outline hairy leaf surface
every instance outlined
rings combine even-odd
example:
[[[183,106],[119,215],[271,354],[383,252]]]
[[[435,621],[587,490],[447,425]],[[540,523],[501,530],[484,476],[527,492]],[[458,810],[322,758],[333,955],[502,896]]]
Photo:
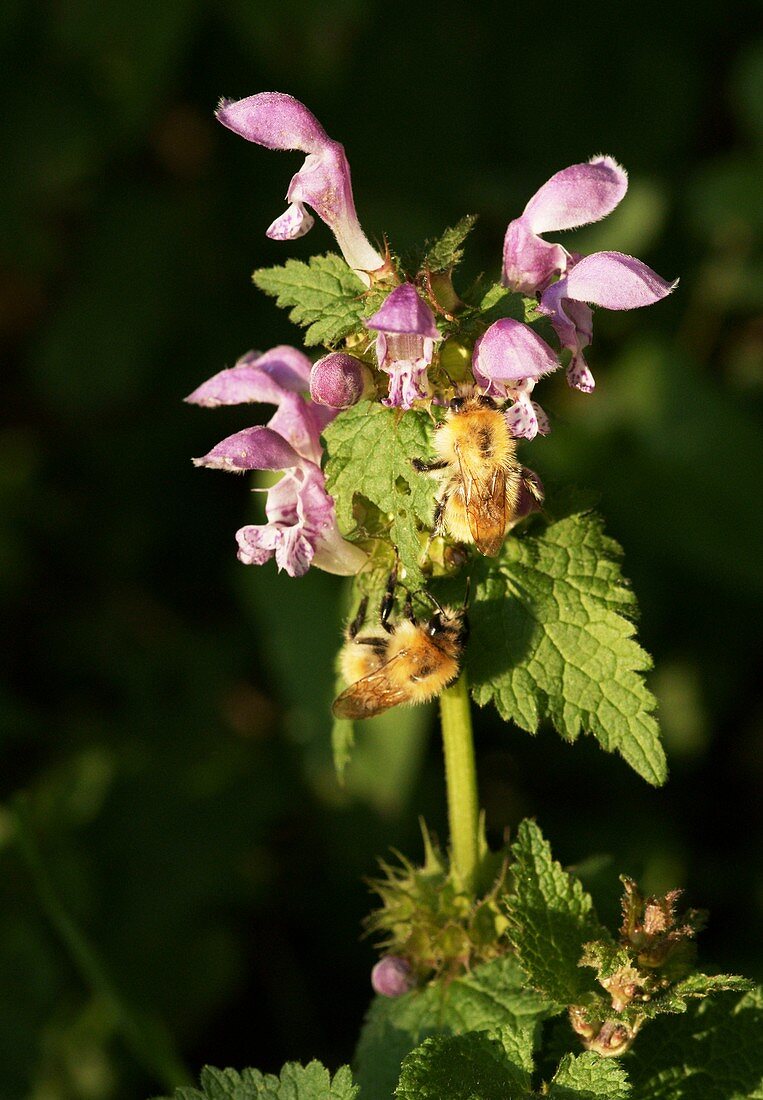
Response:
[[[180,1088],[175,1091],[174,1100],[355,1100],[359,1090],[352,1082],[352,1077],[348,1067],[341,1067],[332,1078],[328,1070],[318,1061],[311,1061],[306,1067],[296,1063],[287,1063],[282,1069],[278,1077],[270,1074],[263,1074],[254,1069],[245,1069],[240,1073],[232,1069],[218,1070],[208,1066],[202,1070],[200,1088]]]
[[[535,823],[526,819],[520,824],[516,840],[512,847],[514,861],[511,865],[514,887],[507,904],[509,923],[508,935],[515,948],[518,960],[531,986],[556,1003],[559,1009],[575,1003],[593,989],[591,974],[578,965],[586,942],[597,936],[607,936],[606,931],[599,925],[590,895],[585,892],[580,881],[567,873],[553,860],[550,847]]]
[[[511,1050],[506,1031],[519,1035],[512,1056],[516,1061],[527,1031],[534,1032],[542,1019],[551,1014],[552,1007],[548,1001],[523,988],[522,973],[513,958],[505,957],[481,966],[449,983],[438,983],[395,999],[377,997],[372,1003],[365,1022],[356,1053],[357,1079],[361,1087],[362,1100],[390,1100],[394,1093],[403,1060],[408,1053],[431,1035],[455,1035],[500,1027],[503,1033],[502,1041],[507,1050]]]
[[[284,265],[256,270],[251,278],[257,287],[275,299],[278,306],[291,309],[290,320],[306,328],[305,345],[309,347],[323,344],[332,345],[361,326],[363,317],[366,313],[365,286],[342,258],[332,253],[321,256],[312,256],[307,263],[289,258]]]
[[[433,272],[445,271],[458,264],[463,257],[463,243],[473,228],[477,219],[477,215],[465,215],[456,225],[445,230],[441,236],[428,248],[425,258],[425,264]]]
[[[606,751],[617,751],[647,781],[657,786],[666,780],[666,761],[653,711],[657,703],[644,681],[644,672],[651,667],[651,659],[634,639],[635,598],[620,572],[621,547],[604,534],[602,521],[595,513],[579,511],[526,534],[509,535],[499,558],[482,562],[471,611],[472,637],[466,656],[474,698],[480,704],[494,702],[501,716],[533,734],[547,717],[566,740],[574,741],[582,731],[593,734]]]
[[[727,995],[690,1006],[685,1014],[672,1020],[651,1022],[639,1036],[627,1064],[636,1100],[763,1100],[763,988],[759,988],[737,999]]]
[[[549,1100],[628,1100],[632,1095],[625,1071],[616,1060],[604,1058],[590,1051],[577,1056],[567,1054],[562,1060],[549,1088],[548,1095]]]
[[[425,414],[409,411],[405,415],[374,402],[364,401],[339,415],[324,431],[328,457],[326,468],[327,488],[336,501],[338,522],[345,535],[354,532],[358,526],[353,511],[354,496],[358,494],[376,506],[390,518],[390,539],[397,547],[405,572],[406,583],[414,589],[423,582],[419,562],[422,549],[418,525],[430,525],[433,517],[435,485],[430,477],[416,473],[410,459],[428,455],[431,451],[429,418]]]

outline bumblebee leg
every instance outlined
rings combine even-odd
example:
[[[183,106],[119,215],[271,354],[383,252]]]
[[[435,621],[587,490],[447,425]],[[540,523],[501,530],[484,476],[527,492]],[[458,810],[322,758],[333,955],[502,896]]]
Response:
[[[395,566],[389,576],[384,596],[383,596],[380,608],[380,619],[382,627],[390,634],[393,628],[390,626],[388,621],[394,605],[395,594],[395,590],[397,583],[397,576],[398,568],[396,562]]]
[[[347,629],[347,634],[350,640],[354,639],[364,623],[366,615],[368,603],[368,596],[364,596],[361,601],[356,616],[349,625]]]
[[[414,626],[417,625],[416,619],[413,611],[412,600],[412,595],[409,589],[406,592],[406,597],[404,605],[404,614]]]
[[[545,497],[543,487],[539,477],[531,470],[526,467],[521,467],[521,484],[535,501],[540,505],[543,505]]]
[[[433,519],[432,538],[444,534],[443,523],[443,518],[447,501],[446,496],[441,499],[437,500]]]
[[[463,603],[463,607],[464,613],[468,609],[471,589],[471,575],[467,575],[466,582],[464,599]]]
[[[417,458],[413,458],[410,463],[416,471],[420,473],[431,473],[444,470],[449,464],[446,460],[438,460],[431,462],[426,462]]]

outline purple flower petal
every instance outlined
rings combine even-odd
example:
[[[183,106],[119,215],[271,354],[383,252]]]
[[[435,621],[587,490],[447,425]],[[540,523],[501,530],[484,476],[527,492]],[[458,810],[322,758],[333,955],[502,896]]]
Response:
[[[364,321],[366,328],[390,334],[411,334],[434,340],[441,339],[432,311],[419,295],[412,283],[404,283],[393,290],[376,313]]]
[[[576,263],[567,276],[565,296],[578,301],[590,303],[614,310],[626,310],[651,305],[665,297],[677,286],[677,281],[669,284],[640,260],[617,252],[600,252],[587,256]]]
[[[285,212],[270,225],[266,232],[267,237],[274,240],[290,240],[297,239],[305,235],[314,226],[314,220],[301,202],[295,202],[290,205]]]
[[[527,325],[510,318],[502,318],[491,325],[475,344],[473,359],[473,369],[475,380],[487,393],[496,393],[504,396],[511,383],[515,383],[527,378],[536,379],[557,369],[560,364],[557,356],[548,345]]]
[[[290,208],[269,227],[268,235],[276,239],[291,239],[308,231],[310,227],[302,205],[307,203],[333,231],[345,260],[369,286],[371,281],[364,273],[377,270],[384,265],[384,260],[370,245],[359,224],[353,198],[349,165],[341,144],[330,139],[314,115],[299,101],[284,93],[268,92],[252,96],[239,101],[222,101],[216,116],[225,126],[249,140],[270,149],[298,150],[307,154],[304,164],[292,179],[287,192]]]
[[[243,564],[252,565],[263,565],[274,556],[276,546],[280,537],[280,528],[271,523],[264,525],[248,525],[240,529],[236,534],[238,548],[237,557]]]
[[[268,423],[268,427],[283,437],[294,449],[300,457],[319,464],[323,453],[320,441],[320,430],[312,416],[307,402],[297,394],[285,393],[278,408]]]
[[[428,362],[423,358],[415,360],[397,360],[382,364],[381,368],[390,378],[387,397],[381,402],[388,407],[398,407],[404,410],[410,409],[416,401],[429,398],[431,394],[427,373]]]
[[[568,254],[562,246],[547,242],[535,234],[524,217],[520,217],[509,224],[504,240],[502,284],[526,295],[532,295],[552,278],[566,269]]]
[[[516,402],[505,411],[505,418],[513,437],[533,440],[539,432],[539,425],[534,403],[529,398],[525,392],[519,392]]]
[[[242,472],[248,470],[282,470],[298,466],[304,461],[290,444],[277,432],[267,427],[257,427],[246,429],[226,438],[214,447],[206,456],[193,460],[194,465],[226,470],[233,472]]]
[[[537,424],[537,431],[539,435],[546,436],[550,434],[551,428],[549,420],[547,415],[540,405],[535,402],[532,402],[532,406],[535,412]]]
[[[410,964],[404,958],[393,956],[386,956],[376,963],[371,972],[371,982],[374,990],[377,994],[387,997],[398,997],[408,992],[413,986]]]
[[[567,380],[570,387],[577,389],[584,393],[591,393],[595,388],[595,379],[587,364],[582,352],[581,351],[573,355],[567,370]]]
[[[626,193],[628,184],[627,173],[612,157],[596,156],[587,163],[575,164],[556,173],[539,189],[526,205],[523,216],[531,230],[535,233],[573,229],[603,219],[617,206]]]
[[[528,203],[522,215],[509,224],[504,241],[502,284],[525,294],[532,294],[543,287],[555,276],[568,270],[570,256],[562,246],[545,241],[538,234],[542,232],[569,229],[597,221],[606,216],[622,199],[627,189],[627,174],[612,158],[600,156],[585,164],[573,165],[557,173],[538,190]]]
[[[311,361],[301,352],[289,346],[278,346],[263,354],[251,352],[240,358],[234,367],[219,372],[200,386],[186,398],[187,402],[209,407],[258,402],[276,404],[280,402],[285,391],[301,392],[308,390]]]
[[[299,150],[308,153],[320,153],[330,139],[314,115],[299,101],[287,94],[276,92],[264,92],[237,101],[222,100],[216,112],[217,119],[225,126],[248,140],[270,149],[289,150]]]

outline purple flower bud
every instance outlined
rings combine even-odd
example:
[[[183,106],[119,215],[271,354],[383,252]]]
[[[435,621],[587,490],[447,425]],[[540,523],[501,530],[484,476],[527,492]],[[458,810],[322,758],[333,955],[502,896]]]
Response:
[[[324,356],[313,365],[310,377],[310,392],[312,400],[317,403],[335,409],[346,409],[357,403],[366,393],[370,393],[373,384],[370,371],[361,361],[345,353],[335,352]]]
[[[396,956],[388,956],[381,959],[373,968],[371,974],[371,983],[375,992],[380,995],[388,997],[398,997],[410,991],[413,986],[410,964],[404,959]]]

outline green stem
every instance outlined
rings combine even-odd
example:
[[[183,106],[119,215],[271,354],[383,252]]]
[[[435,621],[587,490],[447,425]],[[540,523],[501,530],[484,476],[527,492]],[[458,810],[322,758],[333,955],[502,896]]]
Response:
[[[446,778],[452,862],[466,889],[475,890],[479,859],[478,832],[478,800],[474,749],[470,706],[466,673],[462,673],[457,682],[445,690],[440,697],[440,704]]]
[[[192,1084],[191,1078],[174,1050],[168,1034],[158,1021],[150,1020],[133,1010],[119,994],[99,957],[64,908],[54,889],[43,862],[29,818],[27,799],[19,795],[12,804],[16,828],[16,840],[33,882],[42,908],[85,983],[106,1005],[125,1041],[136,1059],[151,1075],[170,1091],[180,1086]]]

